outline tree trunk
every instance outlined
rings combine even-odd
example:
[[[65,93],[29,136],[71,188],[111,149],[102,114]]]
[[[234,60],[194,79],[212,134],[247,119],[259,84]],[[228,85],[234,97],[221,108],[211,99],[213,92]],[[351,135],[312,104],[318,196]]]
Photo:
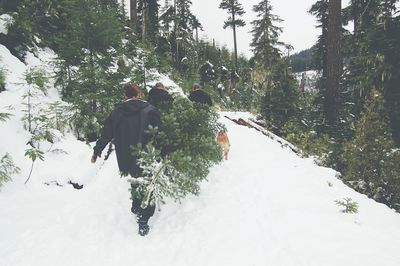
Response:
[[[234,42],[234,47],[235,63],[235,71],[237,74],[238,70],[238,62],[237,49],[237,45],[236,28],[236,24],[233,24],[233,28]],[[233,9],[232,14],[232,20],[234,23],[235,19],[235,12]]]
[[[147,0],[143,1],[142,12],[142,41],[144,42],[146,38],[146,34],[147,20],[148,19],[147,14],[148,13],[147,10],[147,1],[145,1]]]
[[[131,26],[133,30],[136,30],[137,20],[137,0],[130,0],[130,12]]]
[[[199,63],[199,38],[198,31],[198,27],[195,28],[196,40],[196,65],[200,64]]]
[[[174,30],[175,34],[176,48],[176,58],[175,56],[176,63],[178,67],[180,66],[179,57],[179,39],[178,41],[179,35],[179,26],[176,24],[178,24],[177,9],[177,0],[174,0]]]
[[[328,15],[328,23],[327,56],[327,77],[326,82],[325,105],[325,111],[328,125],[335,126],[337,122],[338,108],[338,94],[340,83],[342,65],[341,60],[341,0],[329,0]]]

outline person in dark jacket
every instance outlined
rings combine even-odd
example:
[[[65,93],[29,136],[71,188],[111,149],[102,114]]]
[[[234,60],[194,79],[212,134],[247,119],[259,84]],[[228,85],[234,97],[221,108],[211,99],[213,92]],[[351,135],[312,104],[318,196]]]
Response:
[[[92,163],[95,163],[98,157],[100,157],[103,150],[112,139],[115,147],[119,169],[123,175],[130,175],[135,178],[142,172],[136,162],[136,158],[132,153],[132,147],[139,144],[146,145],[150,140],[152,136],[145,132],[149,125],[156,127],[161,127],[160,113],[154,106],[145,101],[140,100],[142,94],[139,87],[135,84],[130,83],[125,86],[125,96],[124,101],[116,107],[105,121],[100,138],[97,142],[94,148],[94,152],[92,158]],[[155,206],[149,206],[144,209],[140,207],[142,199],[133,199],[131,211],[138,216],[139,234],[145,236],[149,231],[148,221],[155,211]]]
[[[211,107],[212,105],[212,101],[210,96],[206,92],[202,90],[200,85],[196,83],[192,86],[192,91],[189,97],[189,99],[193,102],[207,105]]]
[[[159,82],[155,84],[155,86],[149,91],[148,98],[148,102],[154,106],[158,108],[168,107],[168,106],[172,104],[173,100],[172,96],[169,93],[165,87],[161,82]]]

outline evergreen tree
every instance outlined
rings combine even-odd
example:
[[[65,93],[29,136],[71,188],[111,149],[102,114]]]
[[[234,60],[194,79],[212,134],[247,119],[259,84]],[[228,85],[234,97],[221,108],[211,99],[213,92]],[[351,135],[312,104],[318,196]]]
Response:
[[[296,85],[296,82],[292,75],[288,73],[288,67],[285,62],[281,60],[281,61],[275,64],[268,76],[264,85],[266,91],[261,103],[261,112],[264,118],[275,126],[281,129],[286,123],[297,119],[299,115],[298,102],[299,96],[299,92]]]
[[[205,106],[194,104],[185,98],[179,97],[174,99],[174,104],[169,108],[163,110],[162,120],[164,127],[156,136],[154,142],[141,151],[137,151],[140,158],[139,163],[144,170],[141,177],[132,181],[135,187],[132,191],[132,197],[137,197],[138,193],[146,200],[142,203],[144,206],[149,203],[151,193],[155,201],[159,202],[163,202],[166,197],[170,197],[178,201],[189,193],[197,195],[200,191],[200,185],[201,181],[205,180],[209,172],[209,168],[222,160],[222,153],[221,149],[214,139],[221,126],[217,121],[218,115]],[[162,158],[161,154],[169,153],[167,157]]]
[[[216,80],[218,76],[214,67],[208,60],[207,62],[200,66],[199,70],[201,85],[204,86],[205,84],[210,82]]]
[[[356,14],[354,19],[357,25],[353,37],[353,43],[348,65],[348,69],[345,81],[345,85],[352,90],[352,100],[355,104],[354,109],[355,116],[359,117],[367,97],[370,93],[372,88],[377,88],[383,91],[390,117],[390,124],[397,144],[400,144],[400,120],[399,116],[400,94],[396,88],[399,81],[399,56],[400,38],[398,34],[399,17],[394,17],[394,13],[396,9],[394,1],[374,1],[369,5],[359,1],[354,1],[350,8],[353,10],[363,10],[363,12],[357,11],[352,11]]]
[[[147,40],[155,44],[159,33],[159,17],[158,15],[159,11],[159,7],[158,0],[137,0],[137,6],[138,4],[137,13],[138,11],[136,27],[141,36],[143,41]]]
[[[124,23],[121,19],[119,6],[114,1],[102,0],[91,0],[79,1],[73,0],[66,10],[70,19],[66,26],[65,30],[58,33],[57,38],[58,47],[60,48],[58,65],[57,83],[62,89],[63,98],[74,105],[76,110],[74,118],[74,123],[77,135],[82,138],[96,139],[100,124],[120,96],[120,85],[123,78],[120,74],[113,71],[111,67],[117,60],[118,53],[121,49]]]
[[[317,28],[321,28],[321,34],[318,38],[314,54],[316,66],[318,70],[322,70],[322,80],[326,80],[326,52],[327,42],[328,20],[328,0],[319,0],[310,8],[309,13],[316,16],[318,23]]]
[[[343,178],[360,191],[365,193],[370,196],[379,201],[393,204],[394,194],[397,194],[400,188],[399,184],[400,174],[400,166],[394,162],[398,157],[398,152],[394,150],[395,146],[388,123],[388,116],[384,104],[384,99],[381,92],[373,90],[366,103],[365,110],[362,112],[360,120],[356,128],[356,138],[345,145],[343,157],[346,167],[346,171]]]
[[[254,57],[256,62],[261,64],[265,67],[270,67],[278,61],[281,55],[277,45],[283,45],[283,43],[279,41],[279,35],[282,31],[282,29],[274,24],[283,21],[277,16],[272,14],[272,7],[269,0],[263,0],[258,4],[253,7],[253,11],[257,14],[257,19],[252,22],[253,27],[252,31],[253,37],[252,43],[250,44],[253,49]]]
[[[229,27],[231,27],[233,31],[234,46],[235,64],[235,71],[237,74],[238,70],[238,60],[237,43],[236,28],[245,26],[245,21],[239,18],[244,15],[245,12],[242,6],[238,1],[239,0],[223,0],[220,4],[219,8],[226,10],[230,16],[227,18],[229,19],[224,22],[224,24],[223,28],[225,29]]]
[[[195,16],[193,14],[190,9],[192,4],[191,0],[176,0],[175,5],[175,15],[174,26],[173,31],[171,35],[172,51],[175,59],[175,64],[178,70],[182,72],[185,76],[190,78],[194,72],[197,68],[195,60],[191,60],[192,58],[196,58],[196,50],[195,41],[193,37],[192,31],[193,31],[192,25],[192,21]]]

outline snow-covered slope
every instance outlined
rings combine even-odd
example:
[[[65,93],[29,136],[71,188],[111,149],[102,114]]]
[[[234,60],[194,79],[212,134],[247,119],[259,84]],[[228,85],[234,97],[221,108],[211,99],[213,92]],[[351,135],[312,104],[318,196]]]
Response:
[[[65,150],[67,154],[47,153],[44,162],[37,162],[31,179],[27,186],[23,185],[30,168],[30,161],[23,155],[29,135],[23,128],[20,121],[22,107],[20,100],[24,86],[21,82],[21,75],[27,67],[12,57],[4,47],[0,46],[3,63],[8,70],[7,79],[8,91],[0,94],[0,112],[7,110],[14,115],[9,121],[0,123],[0,156],[6,151],[10,152],[22,172],[0,190],[0,265],[11,266],[115,265],[172,266],[203,265],[211,266],[232,265],[315,266],[353,266],[400,265],[400,215],[383,205],[375,202],[345,186],[336,176],[333,170],[316,166],[311,159],[301,159],[289,149],[253,129],[237,125],[225,118],[220,119],[227,126],[231,143],[230,160],[212,168],[207,182],[203,183],[200,197],[189,196],[180,204],[169,202],[150,220],[151,230],[148,236],[142,237],[137,234],[137,227],[134,217],[130,212],[129,185],[125,179],[119,178],[115,155],[105,162],[101,160],[95,165],[90,164],[91,148],[75,140],[72,135],[63,136],[56,146]],[[343,214],[334,201],[349,197],[359,204],[359,214]],[[76,190],[66,184],[69,179],[86,185],[82,190]],[[246,113],[222,113],[233,118],[248,117]],[[52,180],[60,183],[63,187],[43,184]],[[30,65],[42,63],[34,58],[29,58]],[[50,97],[57,98],[57,92],[49,92]]]

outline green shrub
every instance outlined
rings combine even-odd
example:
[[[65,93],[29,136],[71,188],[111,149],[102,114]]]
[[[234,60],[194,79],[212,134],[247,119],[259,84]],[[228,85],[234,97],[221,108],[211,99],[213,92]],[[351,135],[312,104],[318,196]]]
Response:
[[[399,160],[400,158],[399,151],[395,149],[395,144],[388,123],[388,118],[386,110],[384,106],[384,100],[382,94],[374,89],[367,101],[359,122],[356,128],[355,138],[344,145],[344,151],[342,155],[342,160],[345,164],[345,172],[343,178],[346,181],[357,190],[380,202],[384,203],[399,210],[400,199],[398,193],[400,186],[400,171]]]
[[[320,157],[322,164],[327,158],[327,156],[332,149],[333,144],[327,134],[319,134],[304,127],[294,122],[287,122],[283,128],[283,130],[286,134],[285,139],[299,148],[303,156],[307,157],[310,156],[316,156]]]
[[[147,145],[146,148],[135,152],[140,157],[139,162],[144,171],[140,178],[132,180],[133,185],[132,196],[136,198],[139,194],[146,199],[152,193],[156,201],[162,202],[165,196],[178,200],[190,193],[195,194],[199,193],[201,181],[205,180],[209,172],[209,168],[222,160],[222,152],[220,146],[216,143],[215,138],[218,131],[221,126],[217,121],[218,115],[206,106],[195,104],[184,98],[176,98],[173,105],[170,109],[162,110],[162,117],[163,127],[156,136],[154,144]],[[162,157],[161,150],[168,155]]]
[[[353,201],[351,198],[345,198],[342,200],[336,200],[335,203],[339,206],[345,208],[341,210],[341,212],[346,213],[358,213],[358,203]]]

